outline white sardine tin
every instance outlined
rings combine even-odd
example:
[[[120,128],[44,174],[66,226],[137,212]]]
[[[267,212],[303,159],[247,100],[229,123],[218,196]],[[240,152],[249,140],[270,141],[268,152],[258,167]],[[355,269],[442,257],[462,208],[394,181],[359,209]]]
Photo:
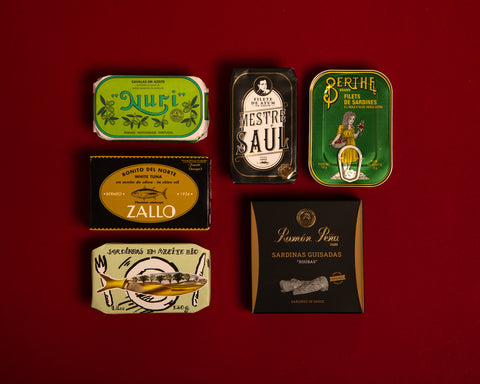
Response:
[[[193,313],[205,308],[210,304],[210,251],[192,243],[108,243],[93,250],[91,257],[92,295],[92,307],[104,313],[109,314],[163,313]]]

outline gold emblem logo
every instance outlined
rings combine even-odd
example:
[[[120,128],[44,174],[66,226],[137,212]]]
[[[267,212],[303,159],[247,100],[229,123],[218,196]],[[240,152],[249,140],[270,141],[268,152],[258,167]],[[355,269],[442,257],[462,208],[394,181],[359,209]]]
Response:
[[[278,173],[282,179],[290,179],[294,174],[294,170],[292,166],[288,164],[283,164],[279,166]]]
[[[314,211],[310,209],[304,208],[306,209],[301,209],[297,214],[296,219],[299,225],[305,228],[309,228],[313,226],[315,224],[316,220],[316,216]]]
[[[346,277],[344,273],[338,272],[334,272],[330,277],[330,282],[334,283],[332,284],[338,285],[342,284],[346,279]]]

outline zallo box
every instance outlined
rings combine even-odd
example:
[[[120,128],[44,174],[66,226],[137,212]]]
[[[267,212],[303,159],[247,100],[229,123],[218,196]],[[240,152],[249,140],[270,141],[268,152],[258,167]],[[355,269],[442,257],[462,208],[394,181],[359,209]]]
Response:
[[[202,139],[207,136],[209,122],[208,113],[208,90],[202,80],[197,77],[189,76],[106,76],[99,79],[94,85],[94,131],[102,138],[108,140],[145,140],[168,141],[187,141],[194,142]]]
[[[369,70],[330,70],[321,73],[315,77],[311,84],[310,91],[309,170],[315,181],[327,186],[376,186],[386,181],[392,170],[392,87],[387,77],[380,72]]]
[[[280,69],[237,69],[232,72],[230,95],[231,100],[230,159],[231,176],[234,183],[270,183],[274,184],[294,183],[297,176],[297,79],[293,69]]]
[[[363,313],[364,309],[362,209],[362,202],[357,200],[351,201],[255,201],[251,203],[252,301],[252,312],[257,313]]]
[[[139,313],[183,313],[196,312],[208,306],[210,301],[210,251],[193,244],[115,244],[111,243],[92,250],[91,270],[92,276],[92,307],[108,314]]]
[[[193,156],[92,156],[90,160],[90,228],[100,230],[205,230],[210,228],[210,161],[207,157]]]

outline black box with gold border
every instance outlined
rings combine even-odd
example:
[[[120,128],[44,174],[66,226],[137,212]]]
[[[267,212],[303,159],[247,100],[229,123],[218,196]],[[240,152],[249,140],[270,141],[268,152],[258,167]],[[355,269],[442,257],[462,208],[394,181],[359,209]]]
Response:
[[[252,268],[252,312],[257,313],[364,313],[363,258],[362,202],[357,200],[346,201],[251,201],[251,246]]]

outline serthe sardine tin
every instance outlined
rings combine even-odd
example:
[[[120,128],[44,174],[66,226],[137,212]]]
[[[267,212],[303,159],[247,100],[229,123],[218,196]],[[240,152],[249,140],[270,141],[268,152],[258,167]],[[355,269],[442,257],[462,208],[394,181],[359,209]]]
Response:
[[[315,181],[327,186],[377,186],[384,182],[389,176],[392,170],[393,159],[392,138],[392,87],[387,77],[378,71],[368,70],[328,70],[317,75],[311,83],[309,99],[310,106],[309,139],[309,170]]]
[[[120,243],[108,243],[93,250],[91,262],[92,288],[92,307],[107,314],[148,313],[179,313],[196,312],[208,306],[210,301],[210,252],[206,249],[194,244],[170,243],[151,243],[147,244],[135,243],[124,244]]]
[[[144,140],[167,141],[185,141],[194,142],[207,137],[209,123],[208,110],[208,89],[200,78],[192,76],[106,76],[99,79],[94,85],[94,122],[93,127],[98,136],[107,140]]]

